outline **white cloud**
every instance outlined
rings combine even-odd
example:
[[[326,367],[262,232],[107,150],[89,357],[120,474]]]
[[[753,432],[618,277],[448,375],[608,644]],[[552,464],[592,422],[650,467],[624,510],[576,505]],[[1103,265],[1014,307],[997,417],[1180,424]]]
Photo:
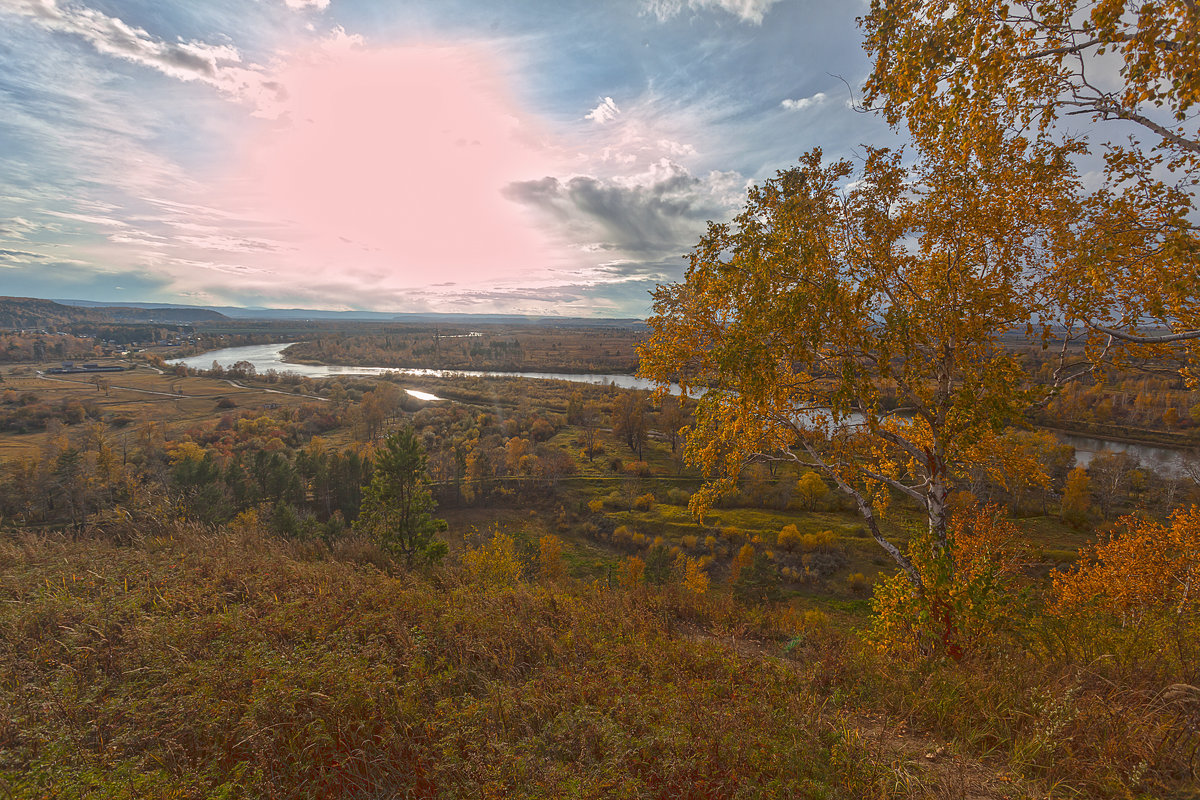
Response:
[[[685,6],[693,10],[718,8],[738,17],[744,22],[761,24],[766,13],[778,0],[644,0],[643,13],[653,14],[661,21],[677,16]]]
[[[603,124],[616,118],[621,112],[618,106],[611,97],[605,97],[602,102],[585,116],[585,119],[591,120],[599,124]]]
[[[690,144],[678,142],[670,139],[662,138],[657,140],[658,149],[672,157],[683,157],[694,156],[697,152],[695,147]]]
[[[829,98],[824,92],[818,92],[810,97],[795,99],[784,99],[781,103],[781,107],[787,110],[791,110],[798,111],[817,106],[822,104]]]
[[[303,11],[311,8],[320,11],[327,9],[330,4],[330,0],[284,0],[285,5],[290,9],[299,11]]]
[[[97,52],[144,66],[184,82],[197,81],[207,84],[230,96],[259,104],[277,99],[282,89],[266,77],[262,68],[256,65],[244,65],[239,50],[229,45],[215,45],[197,41],[166,42],[155,38],[143,29],[131,26],[120,19],[86,7],[60,6],[57,0],[7,0],[5,8],[30,19],[47,30],[77,36],[91,44]]]
[[[106,227],[118,227],[122,228],[129,227],[127,223],[123,221],[107,217],[79,214],[43,209],[42,213],[58,217],[88,224]]]

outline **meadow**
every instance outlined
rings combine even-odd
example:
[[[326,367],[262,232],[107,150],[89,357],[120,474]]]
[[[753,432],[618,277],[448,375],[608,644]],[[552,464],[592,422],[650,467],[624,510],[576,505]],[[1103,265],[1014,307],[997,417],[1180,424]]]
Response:
[[[38,429],[2,434],[1,673],[9,690],[0,713],[0,778],[11,797],[107,797],[404,796],[905,797],[1153,796],[1194,786],[1199,705],[1185,689],[1195,683],[1191,616],[1132,630],[1079,626],[1049,612],[1056,580],[1092,558],[1086,549],[1120,527],[1117,517],[1161,499],[1153,480],[1130,486],[1109,508],[1089,507],[1082,524],[1062,519],[1059,484],[1037,503],[1013,486],[977,484],[978,500],[1008,505],[1021,542],[1000,623],[963,659],[898,659],[877,641],[872,608],[895,570],[846,499],[804,465],[748,466],[738,487],[697,518],[687,505],[703,478],[685,461],[673,427],[688,421],[691,406],[610,387],[503,379],[221,377],[160,366],[156,360],[92,383],[89,376],[39,377],[23,365],[3,369],[4,413]],[[442,563],[409,567],[354,526],[377,446],[390,432],[409,425],[421,439],[450,554]],[[886,535],[901,547],[920,544],[921,510],[898,500],[884,520]],[[447,399],[427,404],[403,394],[410,386]],[[1153,663],[1139,655],[1172,639]]]

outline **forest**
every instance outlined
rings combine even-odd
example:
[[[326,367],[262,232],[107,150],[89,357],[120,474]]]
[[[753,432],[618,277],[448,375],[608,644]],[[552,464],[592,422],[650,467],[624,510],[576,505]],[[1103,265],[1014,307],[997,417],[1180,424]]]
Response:
[[[120,797],[1189,798],[1200,792],[1200,253],[1192,189],[1199,174],[1197,9],[1183,0],[1153,4],[874,0],[860,23],[873,68],[863,100],[911,139],[906,153],[866,148],[858,162],[829,160],[818,147],[747,192],[740,214],[708,225],[679,281],[658,286],[645,325],[197,323],[192,341],[107,357],[99,339],[88,357],[124,368],[102,376],[48,376],[38,370],[62,337],[52,331],[11,331],[0,378],[0,786],[10,797]],[[554,380],[445,374],[307,377],[238,363],[195,370],[172,359],[216,348],[288,340],[291,363],[638,374],[656,391]],[[1101,148],[1054,121],[1081,109],[1097,121],[1135,125],[1144,139]],[[1073,58],[1103,47],[1122,59],[1124,90],[1097,94]],[[1171,462],[1143,463],[1124,442],[1170,446]],[[1073,430],[1107,439],[1104,452],[1083,453],[1059,435]],[[1085,182],[1076,161],[1095,147],[1104,166]]]
[[[645,338],[645,326],[626,323],[600,321],[594,324],[519,326],[482,323],[472,326],[393,325],[381,332],[348,330],[337,336],[316,336],[290,347],[284,356],[292,362],[438,369],[630,374],[639,365],[634,347]]]

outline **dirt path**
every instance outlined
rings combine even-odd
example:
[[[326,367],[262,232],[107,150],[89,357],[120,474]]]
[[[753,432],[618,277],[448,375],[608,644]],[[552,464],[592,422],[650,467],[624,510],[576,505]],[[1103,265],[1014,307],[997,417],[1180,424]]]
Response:
[[[902,797],[927,797],[948,800],[1021,800],[1044,797],[1044,793],[1015,774],[956,751],[952,743],[939,740],[928,732],[909,728],[906,721],[863,709],[827,708],[820,712],[824,722],[852,749],[861,750],[878,773],[876,777]],[[781,656],[775,646],[758,641],[721,636],[690,626],[680,634],[692,640],[714,643],[743,657],[756,660],[770,660],[798,673],[798,663]]]
[[[144,389],[113,384],[109,384],[109,388],[180,399],[181,398],[193,398],[216,397],[212,395],[189,395]],[[96,386],[88,381],[75,380],[56,377],[52,377],[40,371],[37,372],[38,377],[44,380],[60,382],[92,387]],[[101,373],[104,374],[115,374],[113,373]]]
[[[167,392],[110,384],[109,388],[177,399],[216,399],[224,396],[217,394],[196,394],[190,395],[178,393]],[[230,379],[222,379],[227,383],[234,387],[253,392],[271,393],[284,395],[292,397],[301,397],[328,403],[328,398],[313,395],[301,394],[260,387],[247,386]],[[38,377],[44,380],[60,382],[84,386],[95,386],[91,382],[51,376],[41,371],[37,371]],[[163,371],[153,367],[147,367],[164,375]],[[96,373],[100,374],[119,374],[117,373]]]
[[[232,386],[250,391],[281,394],[293,397],[302,397],[328,403],[329,398],[319,396],[289,392],[278,390],[244,385],[232,379],[221,379]]]

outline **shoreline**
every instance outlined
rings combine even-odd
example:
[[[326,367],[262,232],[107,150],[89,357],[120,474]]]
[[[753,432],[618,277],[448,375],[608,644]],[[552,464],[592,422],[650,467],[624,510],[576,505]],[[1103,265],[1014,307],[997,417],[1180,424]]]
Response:
[[[636,370],[628,371],[617,369],[607,369],[603,371],[596,371],[578,367],[554,365],[517,365],[513,364],[493,366],[436,366],[411,364],[396,365],[337,363],[299,358],[289,357],[288,352],[292,344],[280,352],[280,362],[305,366],[354,367],[402,370],[436,370],[448,372],[527,372],[552,373],[576,375],[617,375],[635,377]]]
[[[1158,448],[1184,453],[1192,449],[1200,447],[1200,438],[1194,437],[1181,439],[1165,433],[1155,436],[1153,431],[1147,431],[1151,436],[1130,435],[1129,433],[1108,430],[1100,431],[1088,428],[1077,428],[1035,423],[1035,428],[1061,435],[1116,442],[1124,444]]]

